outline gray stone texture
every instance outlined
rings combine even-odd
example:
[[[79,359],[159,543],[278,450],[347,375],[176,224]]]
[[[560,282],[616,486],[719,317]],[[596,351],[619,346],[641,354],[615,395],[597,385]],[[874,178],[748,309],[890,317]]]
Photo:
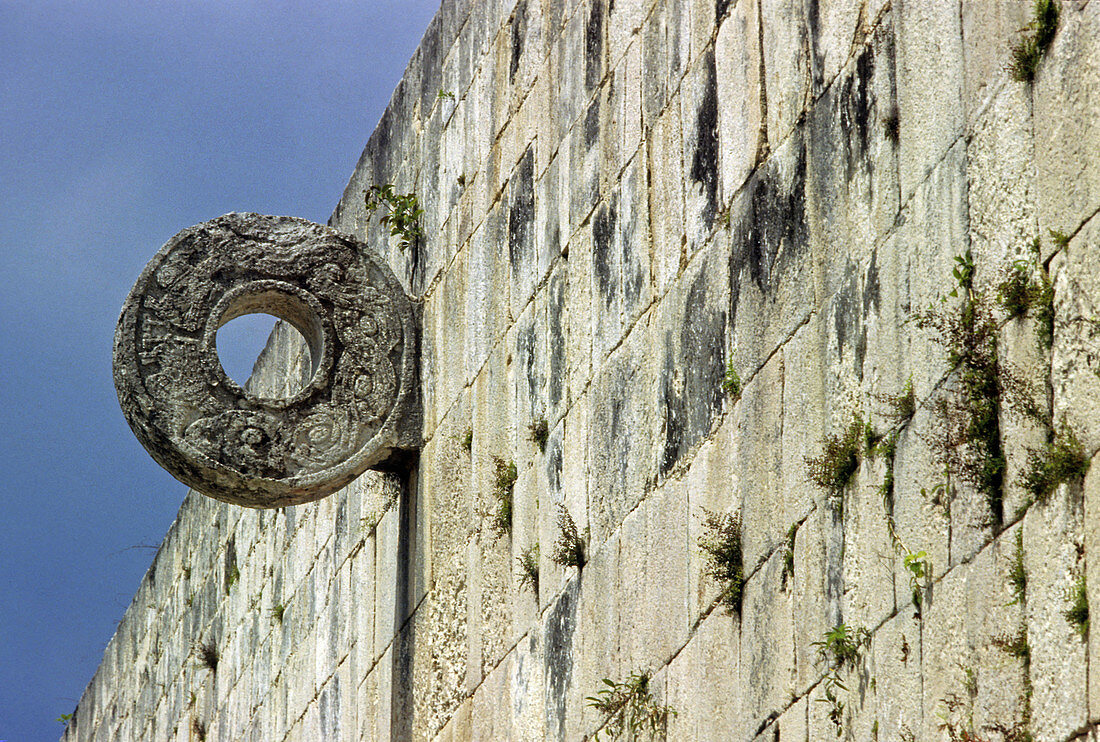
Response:
[[[646,670],[656,702],[674,707],[668,740],[837,740],[826,694],[829,660],[815,643],[839,623],[870,633],[852,666],[839,670],[841,740],[1022,739],[1062,742],[1100,739],[1100,630],[1083,639],[1066,618],[1070,591],[1084,574],[1093,615],[1100,615],[1100,348],[1097,120],[1100,10],[1096,1],[1061,0],[1062,24],[1031,85],[1010,80],[1007,59],[1032,4],[1001,0],[444,0],[351,178],[330,224],[369,243],[423,308],[421,460],[410,477],[370,472],[323,501],[262,513],[189,496],[84,695],[64,739],[195,739],[193,720],[216,740],[589,740],[607,721],[585,701],[612,680]],[[981,492],[956,477],[943,493],[936,405],[959,389],[940,337],[910,320],[922,309],[956,312],[954,257],[973,251],[977,285],[986,295],[1037,236],[1055,289],[1053,347],[1036,343],[1037,318],[999,319],[998,357],[1030,382],[1056,428],[1072,427],[1094,467],[1034,505],[1019,478],[1050,428],[1003,409],[998,423],[1007,466],[1000,523]],[[865,456],[838,500],[808,481],[806,462],[858,415],[880,433],[898,433],[893,459]],[[740,514],[745,581],[740,613],[728,613],[699,544],[707,512]],[[377,182],[419,195],[427,237],[403,252],[363,206],[362,191]],[[281,390],[300,365],[301,352],[277,329],[253,383]],[[491,531],[497,458],[516,463],[510,534]],[[560,506],[574,519],[587,557],[582,569],[553,563]],[[521,586],[517,558],[530,546],[539,547],[539,589]],[[889,400],[911,381],[917,409],[910,421],[892,417]],[[916,608],[906,554],[923,552],[929,568]],[[198,662],[205,642],[221,653],[216,673]],[[721,389],[730,363],[742,381],[739,395]],[[530,438],[532,424],[548,427],[545,451]],[[1020,566],[1028,577],[1021,601],[1011,581]]]

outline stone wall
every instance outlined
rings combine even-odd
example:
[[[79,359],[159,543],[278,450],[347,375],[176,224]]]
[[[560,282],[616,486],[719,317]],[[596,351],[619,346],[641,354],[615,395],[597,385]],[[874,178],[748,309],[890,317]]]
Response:
[[[1013,81],[1007,65],[1033,8],[1020,0],[444,0],[353,175],[331,223],[376,245],[423,308],[423,453],[411,476],[371,474],[317,504],[257,513],[189,496],[108,648],[64,740],[583,740],[607,721],[585,698],[643,671],[655,704],[672,706],[666,737],[679,740],[976,739],[1095,740],[1100,730],[1100,630],[1082,637],[1068,612],[1079,585],[1100,616],[1100,465],[1035,498],[1022,483],[1046,439],[1079,438],[1087,459],[1100,448],[1100,118],[1100,2],[1062,0],[1060,26],[1031,83]],[[729,610],[702,548],[708,512],[738,514],[744,581],[739,612]],[[419,195],[426,238],[404,252],[364,210],[363,190],[377,182]],[[301,351],[277,330],[253,378],[271,390],[302,370]],[[859,419],[884,438],[846,478],[847,451],[821,458]],[[585,542],[583,569],[552,562],[564,506]],[[1017,259],[1030,311],[1013,319],[992,299]],[[495,528],[498,461],[517,467],[507,528]],[[537,592],[521,580],[518,558],[539,545]],[[975,297],[958,284],[966,252],[973,251]],[[1044,307],[1053,310],[1053,341],[1043,343]],[[833,489],[810,482],[811,469],[840,481]],[[545,449],[530,433],[546,423]]]

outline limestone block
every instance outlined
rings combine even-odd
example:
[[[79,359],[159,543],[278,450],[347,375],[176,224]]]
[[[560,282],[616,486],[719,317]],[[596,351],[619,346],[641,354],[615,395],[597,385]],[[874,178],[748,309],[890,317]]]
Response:
[[[1100,328],[1096,321],[1099,316],[1097,297],[1097,278],[1100,274],[1100,220],[1093,219],[1088,222],[1072,240],[1067,249],[1052,260],[1051,269],[1055,293],[1054,341],[1051,358],[1051,385],[1053,393],[1053,419],[1057,426],[1066,425],[1073,431],[1089,453],[1100,447],[1100,428],[1097,424],[1100,398]]]
[[[622,3],[609,3],[608,16],[605,20],[607,27],[608,53],[607,57],[609,66],[616,69],[621,66],[622,58],[630,53],[629,48],[635,45],[636,36],[643,26],[652,5],[651,0],[639,0],[638,2]],[[636,78],[632,83],[640,86],[642,78]]]
[[[968,607],[967,587],[970,563],[957,566],[941,578],[926,594],[922,610],[921,663],[923,678],[923,732],[918,732],[918,738],[933,739],[939,732],[939,727],[945,718],[954,723],[964,723],[969,699],[967,690],[968,670],[973,670],[973,657],[967,631]],[[955,703],[962,704],[956,710]]]
[[[687,244],[687,254],[689,258],[706,243],[712,232],[726,194],[721,191],[719,105],[715,48],[709,45],[685,75],[678,98],[681,109],[681,121],[684,127],[682,138],[683,152],[682,156],[685,197],[685,225]]]
[[[968,211],[965,149],[961,142],[951,147],[916,191],[899,218],[896,241],[899,319],[908,319],[912,313],[932,307],[943,308],[940,300],[958,285],[952,273],[956,264],[953,257],[965,254],[968,241],[967,219]],[[925,400],[948,371],[945,347],[938,342],[933,330],[922,330],[910,323],[905,330],[903,350],[913,375],[913,386],[918,401]],[[957,303],[947,303],[946,311],[956,311]]]
[[[582,116],[587,106],[588,92],[585,88],[585,75],[581,74],[578,66],[585,57],[585,35],[587,14],[579,9],[568,17],[558,37],[552,64],[552,70],[555,77],[555,84],[551,86],[553,106],[553,116],[559,129],[555,140],[561,141],[577,119]]]
[[[1004,521],[1012,522],[1031,497],[1021,483],[1021,478],[1027,467],[1028,450],[1038,450],[1046,441],[1046,426],[1008,407],[1001,414],[1001,439],[1006,461],[1003,502]],[[1017,376],[1030,384],[1035,402],[1044,413],[1051,408],[1047,382],[1050,366],[1050,358],[1037,341],[1035,319],[1022,318],[1003,324],[998,344],[999,361]]]
[[[1004,643],[1018,637],[1023,629],[1023,603],[1016,602],[1010,575],[1016,556],[1016,535],[1021,525],[1004,532],[986,548],[976,555],[967,574],[969,646],[971,650],[974,691],[971,697],[973,725],[976,732],[984,733],[999,726],[1009,728],[1023,720],[1027,703],[1022,660],[1014,656],[1003,647]]]
[[[572,577],[575,568],[563,568],[549,560],[560,537],[560,530],[558,526],[559,506],[565,506],[583,539],[587,533],[586,546],[591,552],[597,545],[591,538],[588,485],[590,474],[588,467],[589,422],[590,412],[589,398],[586,394],[571,407],[562,425],[560,486],[556,492],[551,489],[548,500],[539,502],[538,519],[540,554],[540,607],[545,607],[555,599],[562,586],[562,581]]]
[[[668,738],[687,740],[722,739],[736,726],[731,701],[739,690],[737,679],[740,672],[738,622],[717,609],[703,619],[686,645],[670,662],[666,671],[667,693],[662,701],[676,710],[677,714],[669,719]]]
[[[802,697],[819,682],[825,669],[814,642],[821,641],[827,631],[840,622],[840,610],[842,542],[838,537],[839,525],[832,512],[824,508],[817,508],[800,523],[796,533],[793,552],[793,569],[785,578],[780,570],[778,589],[788,596],[792,606],[793,658],[795,673],[793,692]],[[786,561],[786,544],[781,544],[777,551],[780,562]]]
[[[464,248],[456,254],[451,269],[446,272],[425,299],[422,323],[421,387],[424,403],[424,419],[425,433],[430,436],[456,399],[467,379],[461,371],[455,368],[455,361],[465,356],[466,333],[465,335],[468,288],[469,250]]]
[[[773,351],[802,325],[821,300],[811,252],[811,234],[806,192],[806,146],[800,133],[787,139],[754,174],[730,205],[729,262],[731,301],[730,321],[736,346],[743,357],[746,371],[759,368]]]
[[[539,270],[539,257],[536,244],[534,170],[534,147],[524,143],[518,163],[512,171],[504,197],[507,210],[508,248],[507,256],[511,273],[511,288],[512,316],[518,316],[525,305],[529,303],[542,276]]]
[[[569,174],[562,172],[563,158],[555,152],[550,155],[544,171],[538,174],[535,184],[535,210],[536,248],[538,255],[538,271],[540,276],[545,275],[557,261],[569,238],[567,200],[559,197],[563,177],[567,178]],[[542,145],[541,132],[538,145]]]
[[[906,202],[963,132],[965,119],[963,103],[963,49],[958,0],[930,3],[913,0],[895,3],[893,10],[897,47],[897,80],[900,145],[899,165],[902,202]]]
[[[684,191],[683,181],[681,113],[679,105],[672,105],[648,127],[645,147],[651,204],[650,221],[653,231],[652,261],[656,294],[663,295],[686,263],[685,240]]]
[[[811,237],[825,269],[825,294],[831,295],[846,283],[854,267],[866,264],[872,251],[894,226],[899,204],[898,147],[890,122],[897,109],[895,87],[895,45],[890,13],[826,88],[808,114],[806,126],[806,199],[814,229]]]
[[[632,669],[661,667],[687,640],[690,623],[688,616],[688,579],[689,547],[687,541],[688,499],[681,481],[667,483],[651,492],[624,521],[619,541],[621,574],[614,584],[618,586],[620,609],[620,646],[624,664]]]
[[[966,147],[971,246],[979,267],[979,285],[1000,281],[1000,272],[1015,259],[1029,259],[1030,242],[1039,235],[1035,200],[1032,122],[1027,86],[1014,83],[1005,85],[983,105],[981,115],[975,115],[969,125],[971,133]]]
[[[843,590],[841,604],[841,613],[845,621],[857,626],[875,627],[893,613],[895,608],[894,581],[894,566],[896,557],[880,490],[885,470],[886,463],[877,459],[865,459],[845,497],[843,517]]]
[[[875,630],[872,637],[870,660],[876,687],[876,706],[875,717],[879,723],[879,740],[906,739],[906,734],[921,735],[922,695],[922,660],[921,625],[909,610],[902,610]]]
[[[689,264],[657,308],[653,348],[661,349],[659,377],[658,400],[663,410],[662,427],[656,441],[659,477],[664,478],[707,437],[717,416],[721,414],[727,394],[723,389],[726,372],[729,294],[726,255],[720,244],[713,244]]]
[[[732,4],[730,12],[721,20],[715,43],[718,125],[721,208],[737,191],[756,165],[758,154],[767,137],[762,109],[763,83],[761,79],[759,19],[757,13],[758,3],[740,2]]]
[[[741,616],[741,672],[739,678],[739,703],[736,738],[750,738],[766,719],[787,707],[795,689],[795,648],[793,642],[792,604],[790,596],[781,590],[781,578],[784,560],[781,553],[775,552],[757,569],[750,571],[744,589]]]
[[[397,508],[390,508],[382,517],[378,524],[375,534],[376,543],[375,554],[375,577],[378,587],[375,591],[374,622],[374,645],[379,649],[389,646],[405,616],[396,616],[397,609],[395,591],[397,576],[399,571],[397,556],[400,524]],[[299,612],[292,612],[297,624]]]
[[[546,739],[560,742],[577,738],[582,735],[576,733],[581,721],[576,717],[583,712],[581,703],[569,703],[571,699],[579,700],[584,694],[575,681],[574,662],[583,660],[586,656],[575,649],[575,641],[587,636],[596,640],[591,627],[587,633],[577,636],[578,618],[578,591],[581,583],[576,579],[571,579],[547,612],[540,628],[543,638],[546,686],[544,699],[546,724]],[[606,653],[613,649],[606,641],[602,646],[598,644],[592,645],[601,652]],[[605,591],[603,599],[614,599],[614,595]],[[610,637],[611,633],[606,627],[602,635]],[[590,661],[596,661],[598,655],[590,657]],[[598,557],[593,554],[590,563]]]
[[[740,474],[734,463],[737,459],[737,419],[734,414],[728,412],[714,435],[702,444],[683,479],[683,488],[688,506],[687,522],[688,582],[689,587],[688,604],[689,623],[694,625],[718,598],[721,588],[716,581],[706,575],[706,558],[699,546],[699,541],[706,531],[703,525],[707,512],[718,513],[736,510],[740,504],[737,494]]]
[[[740,476],[738,497],[741,511],[744,563],[748,569],[762,561],[783,538],[790,524],[785,515],[774,503],[781,492],[784,472],[782,455],[784,366],[782,354],[777,354],[745,384],[737,413],[742,425],[736,466]]]
[[[1060,14],[1059,29],[1038,70],[1033,95],[1034,106],[1036,187],[1040,209],[1039,220],[1042,227],[1072,234],[1100,208],[1100,170],[1094,156],[1100,131],[1094,104],[1100,94],[1100,9],[1093,4],[1065,3]]]
[[[810,742],[810,700],[807,696],[796,700],[783,712],[772,726],[772,730],[783,740],[791,740],[795,742]]]
[[[934,423],[929,409],[923,406],[918,408],[911,422],[900,434],[895,459],[895,484],[893,504],[893,514],[898,536],[906,549],[914,553],[925,551],[936,579],[946,572],[950,564],[949,519],[945,508],[946,500],[936,489],[943,481],[943,467],[937,461],[926,439]],[[900,561],[895,563],[898,611],[908,611],[910,603],[909,574]]]
[[[610,153],[617,166],[614,172],[618,172],[638,153],[643,134],[643,122],[642,107],[645,72],[642,66],[642,44],[639,37],[635,36],[626,52],[615,68],[615,76],[611,84],[616,96],[616,107],[613,114],[616,119],[617,140],[609,142]],[[624,4],[626,8],[638,7],[636,3]]]
[[[507,243],[507,215],[499,203],[491,211],[480,229],[471,237],[468,270],[466,312],[466,367],[467,383],[477,376],[488,357],[491,350],[511,320],[509,308],[509,284],[506,259]]]
[[[599,543],[607,537],[642,497],[655,477],[657,453],[657,432],[661,424],[658,408],[658,359],[653,351],[657,329],[651,312],[640,319],[626,339],[612,354],[594,380],[589,392],[589,431],[588,450],[590,513],[593,543]]]
[[[559,196],[569,200],[569,223],[572,231],[584,223],[601,196],[600,188],[603,169],[603,150],[601,143],[603,138],[602,113],[606,105],[603,94],[598,94],[584,106],[580,117],[568,133],[569,144],[570,192]]]
[[[690,31],[688,27],[690,20],[686,0],[657,3],[645,22],[641,31],[642,55],[642,68],[645,72],[642,99],[642,116],[646,130],[652,130],[655,123],[665,110],[676,106],[671,100],[688,65],[691,46]]]
[[[770,147],[774,150],[785,141],[821,86],[821,80],[814,75],[812,53],[807,42],[812,37],[805,5],[801,0],[765,0],[760,7],[761,30],[760,34],[766,95],[767,135]]]
[[[1026,620],[1031,661],[1030,666],[1032,686],[1032,730],[1037,740],[1055,740],[1068,738],[1072,732],[1083,727],[1087,719],[1086,685],[1088,668],[1085,642],[1067,620],[1065,614],[1071,589],[1085,568],[1083,549],[1083,501],[1080,484],[1060,486],[1046,504],[1033,504],[1024,520],[1025,567],[1027,574],[1027,595]]]

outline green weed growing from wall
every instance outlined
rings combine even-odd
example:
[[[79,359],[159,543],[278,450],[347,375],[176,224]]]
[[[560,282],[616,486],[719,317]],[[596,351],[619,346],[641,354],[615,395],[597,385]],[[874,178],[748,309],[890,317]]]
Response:
[[[650,739],[665,739],[667,734],[667,724],[670,717],[678,715],[676,711],[668,705],[661,705],[656,702],[649,688],[649,674],[634,672],[626,680],[619,682],[603,678],[604,687],[594,695],[586,698],[587,704],[606,717],[604,727],[594,735],[593,740],[599,740],[604,732],[612,739],[627,733],[626,739],[635,740],[642,733],[648,734]]]
[[[389,228],[391,236],[399,237],[399,248],[405,250],[424,234],[419,221],[424,209],[419,208],[417,197],[413,192],[402,194],[396,193],[392,184],[372,185],[364,194],[366,210],[371,215],[380,207],[384,208],[380,224]]]
[[[1012,78],[1019,82],[1032,82],[1041,59],[1049,47],[1057,31],[1059,22],[1059,7],[1056,0],[1034,0],[1032,19],[1021,36],[1011,47],[1011,62],[1009,68]]]
[[[719,600],[731,613],[740,614],[744,581],[744,577],[740,515],[736,513],[716,513],[704,510],[703,533],[697,541],[705,556],[705,573],[723,587]]]

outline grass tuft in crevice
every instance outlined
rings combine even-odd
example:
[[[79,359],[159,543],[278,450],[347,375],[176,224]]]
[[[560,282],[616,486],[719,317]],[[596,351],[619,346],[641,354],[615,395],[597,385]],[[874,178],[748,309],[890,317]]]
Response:
[[[703,534],[699,537],[698,544],[705,555],[705,571],[707,575],[721,584],[722,590],[719,600],[732,613],[740,616],[744,578],[740,514],[736,513],[715,513],[704,509]]]
[[[1009,67],[1010,76],[1017,82],[1032,82],[1040,62],[1053,40],[1059,26],[1059,6],[1056,0],[1035,0],[1033,5],[1032,20],[1024,30],[1021,36],[1011,47],[1011,61]]]

